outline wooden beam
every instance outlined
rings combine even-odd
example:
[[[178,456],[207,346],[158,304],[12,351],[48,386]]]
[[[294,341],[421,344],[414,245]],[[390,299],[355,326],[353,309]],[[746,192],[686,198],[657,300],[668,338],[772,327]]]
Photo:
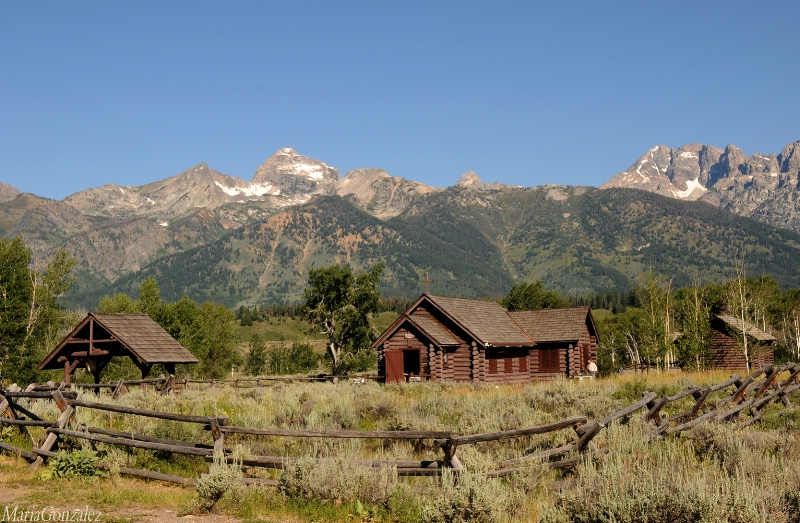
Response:
[[[56,427],[52,427],[47,430],[51,435],[60,434],[86,440],[110,444],[114,445],[164,451],[180,454],[202,456],[208,456],[213,454],[213,449],[205,449],[187,446],[148,442],[130,439],[102,436],[84,432],[71,430]]]
[[[297,437],[355,438],[398,439],[442,439],[451,437],[451,432],[433,431],[389,431],[319,430],[315,431],[305,430],[293,430],[273,428],[259,428],[237,427],[233,426],[229,427],[224,426],[219,429],[225,433],[232,433],[256,435]]]
[[[139,408],[127,407],[110,404],[77,400],[67,400],[68,404],[74,407],[82,407],[126,414],[138,415],[148,417],[193,423],[201,423],[205,425],[209,423],[209,416],[204,416],[186,415],[182,414],[163,412],[152,410]]]
[[[477,434],[464,436],[454,436],[452,439],[460,445],[490,441],[496,441],[528,435],[540,434],[552,432],[563,429],[583,425],[587,422],[587,418],[583,417],[579,417],[540,426],[523,429],[518,429],[492,433]]]

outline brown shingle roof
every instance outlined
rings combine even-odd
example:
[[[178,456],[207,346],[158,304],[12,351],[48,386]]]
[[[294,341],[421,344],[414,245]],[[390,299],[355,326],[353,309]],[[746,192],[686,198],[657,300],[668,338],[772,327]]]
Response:
[[[578,340],[586,322],[589,311],[588,307],[579,307],[577,308],[551,309],[544,309],[532,311],[512,311],[507,314],[537,343]]]
[[[197,363],[198,359],[171,336],[159,325],[148,316],[143,314],[93,314],[95,319],[141,359],[144,363]]]
[[[772,342],[776,341],[776,338],[770,334],[758,328],[747,322],[743,322],[746,328],[745,330],[749,336],[759,341],[766,342]],[[741,333],[743,324],[742,320],[732,315],[723,313],[715,315],[718,319],[737,330],[737,331]]]
[[[458,346],[460,342],[452,333],[432,317],[421,314],[416,314],[407,317],[409,321],[416,326],[432,339],[433,342],[440,346]]]
[[[61,364],[57,362],[59,355],[68,355],[84,346],[88,346],[88,336],[91,320],[95,322],[95,338],[99,344],[98,348],[116,348],[113,355],[121,355],[128,351],[145,364],[164,363],[197,363],[198,359],[171,336],[159,325],[148,316],[143,314],[89,314],[39,365],[39,369],[60,368]],[[101,344],[101,338],[108,342]]]
[[[533,340],[515,324],[505,309],[497,303],[450,297],[427,295],[429,300],[457,322],[463,328],[472,334],[483,345],[489,344],[495,346],[534,346]]]

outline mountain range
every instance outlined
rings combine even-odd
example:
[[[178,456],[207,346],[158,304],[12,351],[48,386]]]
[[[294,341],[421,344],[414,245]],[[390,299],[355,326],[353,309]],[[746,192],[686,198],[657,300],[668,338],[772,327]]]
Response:
[[[485,183],[473,172],[466,172],[454,187],[438,188],[393,176],[378,168],[356,169],[341,177],[338,169],[287,148],[280,149],[257,168],[252,181],[219,173],[202,163],[168,179],[136,187],[109,185],[88,189],[58,201],[23,193],[0,182],[0,236],[21,235],[41,264],[61,245],[76,258],[78,282],[68,300],[91,309],[102,295],[120,291],[134,294],[142,278],[156,277],[166,300],[187,294],[195,300],[210,299],[231,306],[262,303],[289,303],[299,301],[309,268],[347,262],[360,270],[382,261],[386,266],[382,290],[386,296],[416,297],[423,288],[419,279],[429,273],[432,292],[465,296],[503,296],[515,282],[541,279],[547,287],[577,295],[628,289],[649,269],[678,285],[687,284],[695,274],[710,283],[728,278],[743,255],[752,274],[771,274],[784,286],[800,286],[800,216],[797,199],[800,177],[800,141],[786,146],[780,154],[746,156],[732,145],[723,150],[701,144],[672,149],[660,145],[650,150],[627,170],[614,176],[601,188],[550,185],[530,188]]]
[[[663,145],[652,148],[628,169],[616,175],[604,184],[602,188],[621,187],[641,189],[677,199],[703,201],[740,215],[754,218],[767,224],[800,232],[800,205],[798,201],[798,189],[800,185],[800,141],[788,145],[777,155],[756,153],[748,157],[736,146],[728,145],[724,150],[701,144],[690,144],[673,150]]]

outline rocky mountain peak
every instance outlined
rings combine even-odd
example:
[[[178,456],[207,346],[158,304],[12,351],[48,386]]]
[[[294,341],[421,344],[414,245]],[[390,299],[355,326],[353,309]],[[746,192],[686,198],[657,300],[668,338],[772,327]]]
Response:
[[[335,189],[335,184],[339,177],[339,170],[318,160],[307,157],[298,153],[292,148],[287,147],[278,150],[258,168],[253,179],[253,183],[263,185],[269,184],[281,190],[282,194],[289,196],[316,194],[332,194]]]
[[[795,142],[787,145],[783,150],[778,157],[781,172],[788,173],[800,173],[800,141]]]
[[[21,192],[11,185],[0,182],[0,203],[11,200],[17,196]]]
[[[463,174],[455,186],[467,189],[482,191],[487,190],[498,190],[507,187],[507,185],[498,182],[490,183],[483,182],[474,171],[469,170]]]
[[[800,231],[800,141],[787,145],[779,155],[755,153],[749,157],[737,146],[729,145],[723,150],[707,145],[693,144],[674,149],[658,146],[646,153],[628,169],[616,175],[600,188],[619,187],[636,188],[679,199],[690,200],[700,199],[740,215],[751,217],[772,225]]]
[[[473,187],[477,185],[480,186],[484,185],[484,182],[482,182],[476,173],[472,170],[468,170],[468,171],[464,173],[456,184],[457,187],[463,187],[468,188]]]

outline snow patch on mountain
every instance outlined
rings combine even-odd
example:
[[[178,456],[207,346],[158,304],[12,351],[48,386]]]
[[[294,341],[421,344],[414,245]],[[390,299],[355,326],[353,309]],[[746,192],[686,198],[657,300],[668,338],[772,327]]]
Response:
[[[215,185],[228,195],[233,196],[243,195],[249,197],[257,197],[267,195],[280,195],[280,190],[275,188],[270,184],[261,184],[251,183],[244,187],[226,187],[218,181],[214,181]]]
[[[699,182],[699,178],[693,180],[689,180],[686,182],[687,188],[683,191],[672,191],[675,196],[682,199],[690,197],[696,190],[700,190],[702,192],[706,192],[709,190]]]

